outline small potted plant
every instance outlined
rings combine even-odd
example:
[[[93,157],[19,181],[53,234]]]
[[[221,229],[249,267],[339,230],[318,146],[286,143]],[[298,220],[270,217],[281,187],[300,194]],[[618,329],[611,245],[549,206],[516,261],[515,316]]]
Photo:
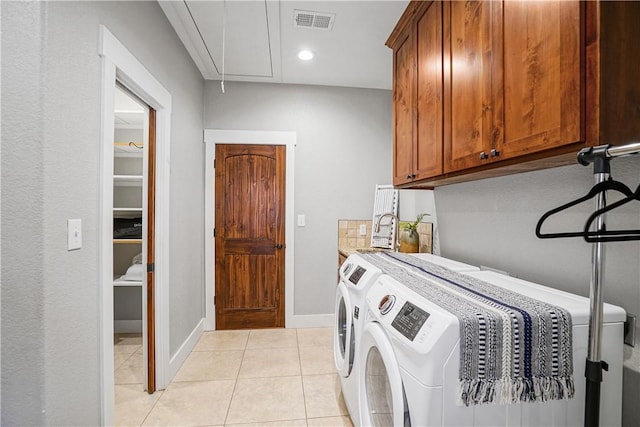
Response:
[[[400,225],[403,231],[400,236],[400,242],[399,251],[407,253],[415,253],[419,252],[419,235],[417,231],[417,227],[423,218],[429,214],[423,213],[419,214],[414,222],[401,222]]]

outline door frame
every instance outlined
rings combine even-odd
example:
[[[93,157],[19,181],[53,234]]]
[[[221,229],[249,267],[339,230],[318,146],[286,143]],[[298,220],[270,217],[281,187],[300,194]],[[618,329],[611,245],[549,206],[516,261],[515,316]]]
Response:
[[[294,161],[296,141],[297,137],[296,132],[278,131],[253,131],[205,129],[204,133],[205,153],[205,294],[205,317],[204,330],[215,330],[215,312],[214,307],[215,285],[215,247],[213,235],[215,224],[215,171],[214,167],[215,155],[215,144],[229,144],[286,145],[285,200],[285,328],[299,327],[294,322],[294,192]]]
[[[101,425],[113,425],[115,400],[113,341],[113,255],[112,251],[113,237],[113,176],[114,103],[116,80],[156,111],[156,159],[155,266],[155,341],[156,389],[164,389],[170,380],[169,317],[169,171],[172,99],[170,94],[104,25],[99,26],[99,55],[101,59],[101,100],[100,165],[98,209],[98,275],[100,320],[100,337]]]

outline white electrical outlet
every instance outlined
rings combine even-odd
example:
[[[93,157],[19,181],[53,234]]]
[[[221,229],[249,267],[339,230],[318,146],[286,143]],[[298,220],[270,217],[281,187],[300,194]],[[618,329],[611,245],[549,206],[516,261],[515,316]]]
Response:
[[[82,247],[82,232],[81,219],[68,219],[67,224],[67,245],[68,251],[79,249]]]
[[[366,236],[367,232],[367,229],[366,224],[360,224],[359,227],[359,235],[362,236]]]

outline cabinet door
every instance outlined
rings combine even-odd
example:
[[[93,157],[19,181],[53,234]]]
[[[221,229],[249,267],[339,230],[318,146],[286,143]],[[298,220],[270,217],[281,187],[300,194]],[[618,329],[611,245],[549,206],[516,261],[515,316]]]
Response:
[[[494,3],[494,40],[495,64],[493,76],[495,118],[493,144],[500,153],[500,158],[515,157],[584,140],[581,130],[581,84],[580,11],[581,5],[579,1],[539,1],[523,2],[505,1]]]
[[[416,180],[432,177],[442,174],[443,130],[443,90],[442,67],[442,2],[431,2],[416,20],[416,41],[417,61],[416,65],[417,73],[416,78],[417,106],[416,126],[417,136],[414,147],[413,160],[413,173]]]
[[[491,160],[482,158],[481,152],[489,153],[491,147],[492,116],[491,101],[491,62],[492,48],[491,31],[492,1],[453,1],[444,3],[445,67],[445,135],[444,142],[445,172],[461,170],[482,164]]]
[[[412,181],[412,160],[414,140],[414,122],[413,118],[415,109],[415,86],[414,82],[415,76],[415,51],[410,27],[393,48],[394,55],[393,110],[393,123],[394,151],[393,167],[394,175],[393,182],[395,186]]]

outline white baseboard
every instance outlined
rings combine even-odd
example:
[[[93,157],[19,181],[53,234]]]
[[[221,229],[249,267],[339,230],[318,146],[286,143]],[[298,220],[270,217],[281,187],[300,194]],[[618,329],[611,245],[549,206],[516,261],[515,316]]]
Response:
[[[286,328],[302,328],[325,327],[333,327],[335,320],[335,314],[322,314],[320,315],[294,315],[286,325]]]
[[[171,357],[169,365],[169,375],[170,375],[168,383],[171,382],[195,346],[203,333],[205,319],[202,318],[191,333],[172,357]]]
[[[114,320],[114,333],[142,333],[142,320]]]

